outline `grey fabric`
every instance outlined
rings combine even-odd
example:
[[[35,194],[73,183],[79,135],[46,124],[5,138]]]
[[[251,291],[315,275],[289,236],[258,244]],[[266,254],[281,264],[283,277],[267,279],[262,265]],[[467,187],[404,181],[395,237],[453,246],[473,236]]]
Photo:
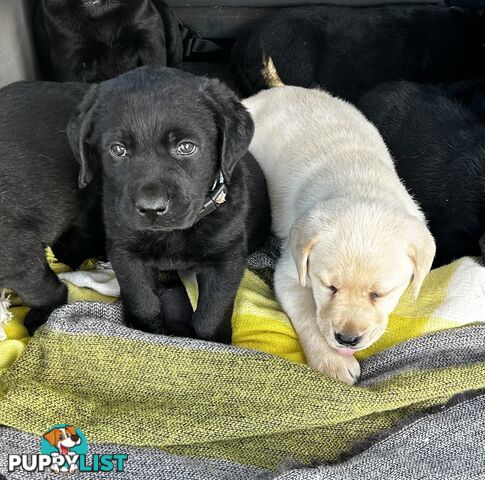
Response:
[[[104,444],[89,444],[89,453],[108,454],[121,453],[128,454],[125,473],[90,474],[90,478],[134,480],[152,479],[169,480],[248,480],[260,478],[274,478],[278,480],[409,480],[425,479],[430,480],[472,480],[485,479],[485,394],[478,394],[454,400],[451,405],[405,422],[392,431],[385,434],[360,453],[341,463],[310,468],[297,468],[277,476],[267,472],[230,462],[198,458],[187,458],[171,455],[155,450]],[[25,433],[4,426],[0,430],[0,471],[8,480],[39,479],[54,479],[60,476],[49,473],[7,473],[7,454],[39,453],[40,437]],[[68,475],[70,479],[79,480],[87,478],[85,473]]]
[[[68,480],[89,480],[99,478],[105,480],[115,479],[122,480],[218,480],[234,480],[253,479],[262,474],[262,471],[254,468],[220,460],[183,457],[171,455],[158,450],[138,448],[108,444],[101,444],[89,443],[89,454],[127,454],[128,458],[126,462],[124,472],[111,472],[99,474],[75,473],[67,475]],[[38,454],[40,450],[40,437],[6,427],[0,427],[0,473],[6,475],[9,480],[19,480],[56,479],[63,478],[62,474],[56,474],[52,472],[21,472],[7,473],[7,455],[12,454]]]
[[[422,479],[433,480],[485,479],[485,394],[479,395],[459,401],[450,407],[444,407],[439,411],[407,422],[361,453],[342,463],[312,468],[299,468],[274,477],[278,480],[414,480]]]
[[[412,370],[419,370],[443,368],[481,362],[485,362],[485,325],[465,327],[443,331],[406,341],[366,359],[361,363],[362,373],[358,386],[368,386],[382,382],[397,374]]]

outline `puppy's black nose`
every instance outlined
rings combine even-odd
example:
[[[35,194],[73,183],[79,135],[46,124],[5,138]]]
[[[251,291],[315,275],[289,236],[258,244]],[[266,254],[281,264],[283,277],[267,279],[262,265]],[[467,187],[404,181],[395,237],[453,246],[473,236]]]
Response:
[[[73,442],[78,442],[80,437],[77,435],[73,435],[72,434],[71,439]]]
[[[168,211],[169,205],[169,200],[162,197],[156,197],[154,198],[144,198],[138,199],[135,203],[136,208],[139,214],[143,216],[159,216],[163,215]]]
[[[351,334],[343,333],[335,333],[335,337],[338,343],[345,346],[355,346],[358,344],[362,337],[360,336],[355,336]]]

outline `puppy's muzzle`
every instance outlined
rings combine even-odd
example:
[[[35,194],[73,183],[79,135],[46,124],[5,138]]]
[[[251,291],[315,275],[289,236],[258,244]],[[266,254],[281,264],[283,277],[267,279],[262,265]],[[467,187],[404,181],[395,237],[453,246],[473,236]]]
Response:
[[[136,211],[137,209],[138,214],[149,219],[154,220],[168,213],[170,208],[170,199],[160,191],[159,187],[152,185],[148,185],[139,189],[139,190],[134,200]]]

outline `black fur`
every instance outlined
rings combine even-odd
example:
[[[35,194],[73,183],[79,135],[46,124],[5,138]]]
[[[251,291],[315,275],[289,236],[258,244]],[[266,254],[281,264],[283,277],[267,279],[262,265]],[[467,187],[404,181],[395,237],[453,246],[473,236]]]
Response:
[[[44,78],[48,80],[67,81],[97,82],[108,79],[143,65],[163,66],[167,65],[176,67],[181,63],[183,51],[179,23],[171,9],[161,0],[36,0],[34,12],[34,35],[39,61]]]
[[[69,146],[66,133],[67,122],[88,88],[81,84],[58,84],[46,82],[20,82],[0,89],[0,175],[1,179],[0,196],[0,232],[2,255],[2,265],[0,269],[0,288],[10,288],[20,295],[24,302],[32,308],[26,320],[26,326],[33,330],[44,321],[53,308],[65,303],[67,294],[66,288],[48,266],[44,251],[47,246],[54,246],[54,252],[60,261],[76,267],[86,258],[103,254],[105,241],[98,195],[100,189],[97,181],[81,192],[78,188],[78,176],[79,166]]]
[[[357,101],[363,93],[385,81],[406,80],[421,82],[451,82],[479,74],[484,71],[485,53],[481,45],[485,39],[485,29],[481,14],[477,11],[433,6],[400,5],[396,6],[364,7],[316,6],[283,9],[262,20],[256,28],[241,38],[235,45],[232,56],[233,69],[238,86],[244,95],[249,96],[267,87],[262,75],[264,57],[271,57],[281,78],[284,83],[306,87],[320,86],[334,94],[348,100]]]
[[[443,86],[445,92],[452,98],[456,100],[471,110],[476,115],[480,122],[485,123],[485,76],[481,76],[470,79],[457,82]]]
[[[157,333],[168,333],[158,293],[160,272],[168,270],[187,270],[196,272],[199,288],[199,303],[191,320],[197,338],[227,342],[231,341],[231,317],[234,298],[241,279],[249,247],[253,247],[264,240],[270,227],[269,206],[264,178],[254,159],[246,154],[253,132],[253,123],[248,113],[233,93],[217,80],[211,80],[173,69],[141,68],[110,81],[92,87],[69,127],[70,142],[82,165],[80,182],[83,186],[102,172],[105,221],[108,239],[108,254],[119,281],[128,323],[141,330]],[[197,221],[198,215],[220,169],[229,183],[227,200],[215,211]],[[192,141],[199,148],[193,155],[176,154],[179,144]],[[109,148],[114,144],[123,145],[128,153],[123,157],[115,158]]]
[[[485,232],[485,128],[471,112],[449,98],[436,87],[419,85],[406,82],[391,82],[377,87],[363,96],[358,105],[368,119],[376,125],[388,146],[395,161],[397,171],[407,188],[422,207],[437,245],[437,252],[433,266],[440,266],[465,255],[483,255],[485,251],[479,244]]]

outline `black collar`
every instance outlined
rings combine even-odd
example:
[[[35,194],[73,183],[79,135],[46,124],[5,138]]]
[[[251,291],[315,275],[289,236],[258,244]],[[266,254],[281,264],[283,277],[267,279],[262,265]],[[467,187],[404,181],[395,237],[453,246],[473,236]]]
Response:
[[[211,189],[208,193],[202,209],[199,213],[197,220],[198,221],[212,212],[218,208],[222,204],[226,201],[226,197],[228,192],[224,177],[222,171],[218,171],[217,176],[213,184]]]

